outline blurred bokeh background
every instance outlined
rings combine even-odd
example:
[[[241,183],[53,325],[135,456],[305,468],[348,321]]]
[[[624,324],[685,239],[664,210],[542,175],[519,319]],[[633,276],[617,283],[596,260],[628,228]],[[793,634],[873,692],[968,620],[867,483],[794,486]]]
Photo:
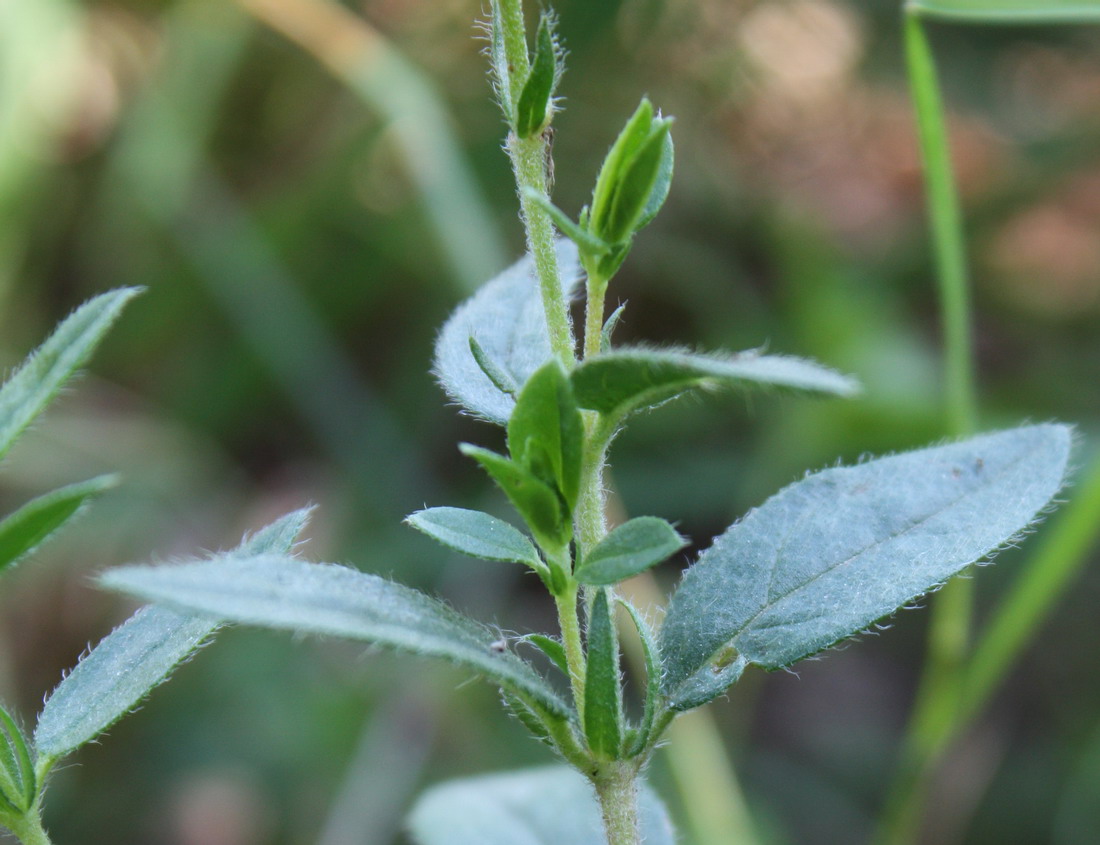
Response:
[[[132,604],[94,589],[90,576],[110,564],[177,558],[235,544],[243,532],[308,502],[319,504],[305,552],[311,559],[342,561],[424,588],[512,633],[553,628],[552,608],[537,581],[509,567],[456,559],[399,523],[423,504],[480,507],[509,517],[504,501],[454,446],[459,439],[499,446],[498,430],[457,416],[427,374],[434,334],[454,305],[523,250],[513,187],[472,21],[483,11],[469,0],[0,0],[0,365],[9,369],[79,302],[115,285],[146,285],[90,368],[10,457],[0,477],[3,510],[55,485],[117,470],[125,481],[78,524],[5,579],[0,597],[0,693],[26,720],[78,654],[129,614]],[[556,202],[574,214],[586,200],[603,154],[642,93],[676,118],[677,170],[669,202],[616,279],[610,299],[630,303],[617,338],[738,349],[758,347],[814,357],[863,379],[865,397],[845,403],[766,395],[685,401],[638,420],[614,448],[615,484],[625,512],[669,517],[701,547],[746,509],[809,469],[942,437],[940,337],[895,0],[557,0],[569,61],[556,137]],[[341,644],[231,629],[132,715],[54,776],[46,824],[63,845],[340,845],[401,843],[400,820],[417,789],[446,777],[549,762],[548,754],[501,712],[493,690],[452,669]],[[972,253],[983,428],[1056,418],[1080,425],[1079,464],[1089,470],[1100,417],[1100,29],[934,27]],[[753,671],[711,711],[766,842],[859,843],[868,835],[892,767],[919,670],[927,613],[903,612],[889,630],[775,676]],[[1015,670],[939,775],[927,828],[930,843],[1089,843],[1100,829],[1100,567],[1086,563]],[[1026,564],[1030,541],[978,575],[979,624]],[[677,786],[660,754],[651,778],[679,814]],[[658,573],[670,588],[688,555]]]

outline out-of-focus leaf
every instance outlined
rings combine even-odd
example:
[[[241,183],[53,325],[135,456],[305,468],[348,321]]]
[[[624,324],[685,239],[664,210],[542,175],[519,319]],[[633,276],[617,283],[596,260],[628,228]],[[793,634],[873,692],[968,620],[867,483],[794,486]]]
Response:
[[[0,389],[0,458],[7,454],[15,440],[45,408],[77,368],[83,365],[128,301],[140,291],[136,288],[122,288],[100,295],[82,305],[60,324],[46,341],[32,353]]]
[[[107,475],[63,487],[33,499],[0,522],[0,570],[4,569],[31,552],[42,542],[72,518],[90,498],[114,486],[117,482],[117,476]]]
[[[506,424],[515,402],[514,398],[498,388],[479,366],[470,349],[470,337],[474,336],[484,353],[520,388],[530,375],[551,357],[551,349],[541,297],[532,259],[528,255],[482,287],[475,295],[460,305],[444,325],[435,347],[434,372],[450,398],[474,415],[502,425]],[[576,247],[571,241],[561,238],[556,246],[564,296],[571,297],[580,279],[580,273]]]
[[[751,662],[770,669],[786,666],[858,632],[1012,540],[1032,522],[1062,486],[1071,443],[1071,430],[1065,425],[1047,424],[1010,430],[867,462],[853,467],[829,469],[790,485],[725,532],[688,572],[672,600],[661,633],[664,693],[674,709],[689,709],[720,695]]]
[[[599,845],[607,842],[593,788],[581,774],[563,765],[456,780],[435,786],[420,798],[409,817],[409,829],[418,845]],[[659,798],[647,785],[642,784],[638,795],[641,836],[646,845],[674,845],[676,840],[667,812]]]
[[[180,663],[213,634],[219,624],[216,619],[158,606],[147,606],[142,608],[102,640],[58,685],[48,699],[38,720],[34,734],[40,772],[46,770],[60,758],[93,739],[132,709]],[[205,564],[214,567],[228,567],[237,556],[272,553],[289,554],[308,520],[311,509],[307,508],[290,513],[243,540],[237,548]]]
[[[114,568],[100,578],[105,586],[212,618],[279,629],[329,635],[370,642],[411,653],[441,658],[472,669],[511,691],[562,717],[571,711],[542,676],[512,651],[495,647],[500,637],[494,630],[413,589],[372,575],[332,564],[312,564],[281,556],[268,555],[235,559],[228,565],[211,561],[172,566]]]

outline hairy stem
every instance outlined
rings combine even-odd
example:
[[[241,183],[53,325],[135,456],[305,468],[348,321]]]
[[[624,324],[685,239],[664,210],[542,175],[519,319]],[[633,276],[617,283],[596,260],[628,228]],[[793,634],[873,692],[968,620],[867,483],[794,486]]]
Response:
[[[512,163],[520,195],[521,209],[526,231],[528,248],[534,261],[548,327],[552,351],[569,367],[575,361],[575,344],[558,268],[553,225],[545,210],[525,195],[523,188],[531,188],[543,195],[547,194],[547,163],[550,155],[549,142],[541,134],[528,139],[519,139],[514,133],[509,136],[507,147]]]
[[[587,292],[585,325],[583,345],[583,357],[587,358],[600,353],[604,316],[606,292],[609,280],[602,278],[590,268],[586,266],[587,278],[586,288]]]
[[[586,659],[582,643],[578,613],[578,584],[570,579],[570,583],[566,591],[555,597],[562,640],[566,655],[574,701],[578,715],[585,712],[585,693]]]
[[[637,794],[637,770],[635,765],[627,763],[616,763],[599,772],[593,780],[601,810],[608,845],[637,845],[641,842],[638,821]]]
[[[33,809],[17,822],[13,821],[9,823],[11,832],[25,845],[51,845],[51,840],[42,825],[37,809]]]

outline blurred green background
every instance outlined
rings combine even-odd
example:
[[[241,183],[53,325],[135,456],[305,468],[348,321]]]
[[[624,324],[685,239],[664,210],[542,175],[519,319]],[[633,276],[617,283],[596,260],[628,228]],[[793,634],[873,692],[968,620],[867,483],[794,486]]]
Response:
[[[7,509],[54,485],[117,470],[125,479],[91,514],[6,579],[0,597],[0,693],[28,719],[65,669],[133,607],[92,587],[90,575],[111,564],[182,557],[235,544],[243,532],[309,501],[318,504],[306,556],[345,562],[424,588],[512,633],[553,628],[553,611],[538,582],[507,566],[454,559],[399,523],[423,504],[508,509],[455,442],[501,443],[498,430],[458,416],[427,374],[435,330],[461,298],[520,255],[523,239],[497,111],[490,99],[470,0],[103,0],[0,1],[0,365],[9,369],[79,302],[112,286],[146,285],[85,374],[16,450],[0,474],[0,505]],[[935,440],[943,435],[937,314],[895,0],[557,0],[569,61],[556,137],[556,202],[574,214],[586,200],[604,152],[643,93],[676,119],[677,171],[669,201],[615,280],[610,301],[630,301],[617,339],[773,350],[815,357],[864,380],[864,398],[835,403],[768,395],[685,401],[638,420],[616,445],[614,479],[624,512],[669,517],[702,548],[735,517],[808,469]],[[342,644],[232,629],[52,781],[45,819],[57,843],[216,845],[393,843],[414,792],[445,777],[548,762],[549,755],[501,712],[494,691],[460,671]],[[1080,425],[1079,464],[1089,463],[1100,428],[1100,29],[935,27],[931,31],[943,74],[975,276],[976,339],[984,429],[1052,418]],[[713,710],[759,826],[774,843],[856,843],[865,840],[882,798],[916,682],[928,613],[901,612],[889,630],[774,676],[753,671]],[[938,775],[926,835],[935,843],[1093,843],[1100,827],[1099,567],[1086,565],[1008,681]],[[1027,542],[978,575],[979,622],[1026,561]],[[681,804],[661,755],[650,774],[677,814]],[[658,573],[670,588],[688,555]]]

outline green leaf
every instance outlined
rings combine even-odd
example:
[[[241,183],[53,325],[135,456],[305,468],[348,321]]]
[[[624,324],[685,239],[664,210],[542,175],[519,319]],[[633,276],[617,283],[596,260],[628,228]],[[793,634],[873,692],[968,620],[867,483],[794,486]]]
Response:
[[[484,560],[523,563],[537,570],[545,568],[537,551],[527,537],[510,524],[483,512],[451,507],[437,507],[419,511],[406,518],[407,523],[452,550]]]
[[[581,774],[564,765],[456,780],[437,785],[422,795],[410,814],[409,828],[416,845],[582,845],[607,845],[593,788]],[[646,784],[642,783],[638,793],[641,839],[648,845],[674,845],[676,840],[667,813],[660,800]]]
[[[460,444],[460,451],[478,462],[500,487],[528,525],[538,542],[546,549],[557,549],[569,542],[572,528],[568,515],[563,510],[561,499],[553,489],[519,464],[493,452],[470,444]]]
[[[530,72],[525,82],[518,102],[515,129],[519,137],[528,138],[540,132],[548,119],[552,96],[559,78],[558,53],[555,42],[553,13],[544,10],[541,15],[536,35],[536,53]]]
[[[595,593],[587,633],[587,665],[584,710],[584,727],[589,747],[595,754],[608,759],[617,759],[621,756],[623,732],[622,691],[620,674],[618,637],[610,611],[608,590],[600,589]]]
[[[29,810],[34,804],[38,791],[38,784],[30,752],[22,732],[5,708],[0,707],[0,780],[2,787],[0,794],[8,806],[3,809],[14,809],[19,813]]]
[[[617,307],[606,320],[601,331],[600,350],[602,355],[612,350],[612,337],[614,331],[621,319],[626,307],[625,301]]]
[[[45,408],[75,371],[86,362],[94,349],[127,302],[140,291],[136,288],[123,288],[100,295],[81,306],[59,325],[49,339],[30,355],[0,390],[0,458],[4,457],[20,434]]]
[[[492,629],[411,588],[365,573],[332,564],[311,564],[283,556],[267,555],[235,559],[230,567],[210,562],[158,567],[124,567],[108,571],[100,580],[105,586],[189,611],[228,621],[361,640],[415,654],[445,659],[480,673],[502,687],[564,717],[570,709],[531,666],[509,650],[496,647],[500,636]]]
[[[908,0],[905,7],[909,12],[924,16],[949,19],[964,22],[988,22],[1034,24],[1089,23],[1100,22],[1100,2],[1096,0]]]
[[[509,374],[500,369],[494,361],[484,350],[472,334],[469,338],[470,350],[475,360],[482,371],[492,382],[495,387],[502,392],[514,398],[519,389]]]
[[[528,186],[524,186],[522,192],[525,197],[534,202],[546,212],[560,232],[573,242],[584,254],[594,256],[602,256],[609,252],[611,247],[579,224],[574,222],[542,192]]]
[[[669,193],[673,175],[675,154],[673,140],[670,132],[665,132],[663,145],[657,166],[654,182],[646,203],[639,219],[634,225],[635,232],[642,229],[654,219],[664,204]]]
[[[609,243],[616,241],[606,236],[609,220],[623,175],[634,156],[650,135],[654,114],[653,107],[648,99],[643,98],[635,112],[627,122],[606,156],[598,176],[592,199],[590,221],[587,229],[597,237]]]
[[[1036,518],[1062,486],[1071,444],[1071,429],[1065,425],[1048,424],[1015,429],[817,473],[782,490],[723,534],[687,573],[672,600],[661,634],[664,692],[674,709],[690,709],[720,694],[750,662],[771,670],[786,666],[858,632],[1018,537]]]
[[[513,460],[544,482],[554,487],[562,494],[568,511],[572,511],[578,497],[584,439],[584,423],[575,399],[569,377],[560,361],[554,357],[531,376],[519,395],[507,427],[509,449]]]
[[[656,350],[640,348],[620,348],[587,359],[579,364],[570,375],[579,407],[598,411],[618,419],[638,410],[660,404],[690,389],[732,387],[756,384],[851,397],[859,391],[858,382],[814,362],[787,356],[767,355],[752,351],[730,355],[702,354],[676,350]]]
[[[542,651],[567,678],[570,674],[567,657],[564,646],[560,640],[540,634],[528,634],[523,637],[522,641],[531,643]]]
[[[575,572],[575,579],[583,584],[595,586],[609,586],[636,575],[665,560],[688,544],[667,521],[656,517],[644,516],[632,519],[614,529],[586,555]]]
[[[646,692],[643,717],[634,745],[630,750],[631,755],[639,752],[649,743],[661,697],[660,689],[661,677],[663,673],[658,643],[653,631],[636,607],[626,600],[618,599],[618,603],[627,610],[639,635],[646,667]]]
[[[479,365],[470,349],[470,337],[474,338],[497,369],[506,374],[512,383],[521,387],[530,375],[551,357],[551,347],[540,293],[531,258],[527,256],[485,285],[472,297],[460,305],[445,324],[435,345],[434,372],[450,398],[474,415],[502,426],[506,424],[515,402],[514,398],[495,384]],[[572,296],[581,278],[576,246],[564,237],[557,242],[557,255],[563,293],[568,298]]]
[[[671,174],[671,165],[668,160],[670,132],[672,121],[668,119],[659,119],[652,122],[650,133],[623,169],[605,225],[605,229],[599,232],[600,237],[610,243],[620,243],[628,241],[641,226],[644,216],[650,212],[655,216],[664,198],[654,199],[654,195],[662,191],[667,196]],[[663,172],[669,180],[659,187],[658,180]]]
[[[61,682],[46,701],[35,730],[35,741],[41,770],[46,770],[57,760],[90,741],[131,710],[180,663],[213,634],[219,625],[217,620],[159,606],[148,606],[142,608],[102,640]],[[225,568],[240,556],[272,553],[289,554],[308,520],[311,509],[307,508],[290,513],[245,539],[234,551],[219,556],[205,565]]]
[[[6,568],[34,550],[37,546],[72,518],[90,498],[114,486],[117,482],[117,476],[105,475],[83,482],[66,486],[33,499],[0,522],[0,570]]]

